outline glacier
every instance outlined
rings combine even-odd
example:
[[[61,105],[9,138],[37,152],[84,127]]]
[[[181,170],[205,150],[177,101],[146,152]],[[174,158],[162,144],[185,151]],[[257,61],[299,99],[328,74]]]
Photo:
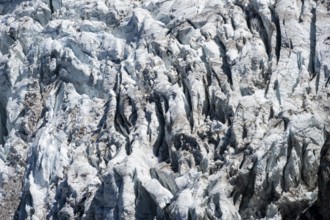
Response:
[[[325,0],[78,0],[0,0],[0,219],[62,220],[79,219],[199,219],[330,219],[330,89],[330,2]]]

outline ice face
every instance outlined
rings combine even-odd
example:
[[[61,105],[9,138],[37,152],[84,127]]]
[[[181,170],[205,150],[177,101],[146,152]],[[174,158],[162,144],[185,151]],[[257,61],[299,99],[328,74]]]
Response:
[[[329,93],[330,66],[329,39],[330,27],[329,4],[325,1],[252,1],[152,0],[148,1],[120,0],[103,1],[89,0],[74,1],[60,0],[10,1],[0,0],[0,215],[0,219],[236,219],[295,219],[299,217],[310,219],[329,219],[329,149],[330,143]]]

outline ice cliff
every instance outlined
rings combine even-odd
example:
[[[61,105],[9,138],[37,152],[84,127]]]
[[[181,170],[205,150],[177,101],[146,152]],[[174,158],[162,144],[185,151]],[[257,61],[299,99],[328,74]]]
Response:
[[[0,0],[0,219],[62,220],[77,219],[190,219],[194,220],[219,219],[330,219],[330,88],[330,2],[326,0],[58,0]]]

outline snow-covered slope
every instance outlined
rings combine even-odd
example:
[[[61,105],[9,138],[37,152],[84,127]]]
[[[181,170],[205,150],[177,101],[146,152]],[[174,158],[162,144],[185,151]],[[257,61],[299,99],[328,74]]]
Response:
[[[330,1],[296,0],[115,0],[36,0],[32,1],[0,0],[0,219],[183,219],[329,219],[330,171],[330,89]]]

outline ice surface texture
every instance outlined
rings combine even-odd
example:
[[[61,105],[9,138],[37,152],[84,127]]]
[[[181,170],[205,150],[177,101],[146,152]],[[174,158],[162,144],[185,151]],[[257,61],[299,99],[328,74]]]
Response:
[[[32,1],[0,0],[0,219],[62,220],[71,219],[199,219],[330,219],[330,89],[330,1],[296,0],[101,0],[36,0]]]

